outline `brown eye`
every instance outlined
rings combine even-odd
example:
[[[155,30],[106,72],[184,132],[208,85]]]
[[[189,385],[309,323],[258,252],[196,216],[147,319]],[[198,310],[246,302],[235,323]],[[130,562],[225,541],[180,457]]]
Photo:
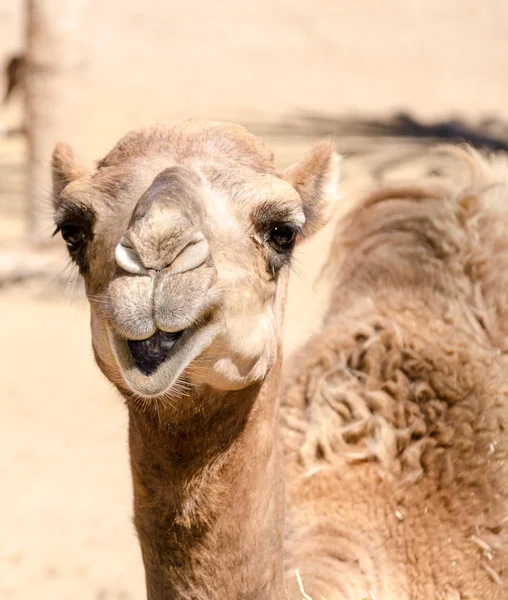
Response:
[[[60,228],[61,234],[64,240],[71,251],[76,251],[85,243],[86,239],[86,235],[85,231],[81,228],[75,225],[67,224],[63,224]]]
[[[297,231],[295,227],[283,224],[279,224],[272,227],[269,233],[269,241],[274,245],[276,250],[283,251],[290,250],[294,244]]]

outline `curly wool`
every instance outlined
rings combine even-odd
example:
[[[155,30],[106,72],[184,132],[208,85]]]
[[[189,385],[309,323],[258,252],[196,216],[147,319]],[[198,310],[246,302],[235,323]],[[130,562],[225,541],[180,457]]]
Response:
[[[340,224],[326,273],[334,275],[336,285],[323,329],[293,359],[282,402],[282,423],[286,452],[289,517],[288,529],[289,567],[298,566],[310,597],[353,599],[371,588],[379,599],[476,598],[508,599],[508,421],[508,368],[504,354],[508,347],[508,168],[504,162],[486,160],[471,151],[452,150],[460,166],[466,165],[471,173],[465,184],[448,177],[380,190],[358,203]],[[341,544],[346,551],[337,557]]]

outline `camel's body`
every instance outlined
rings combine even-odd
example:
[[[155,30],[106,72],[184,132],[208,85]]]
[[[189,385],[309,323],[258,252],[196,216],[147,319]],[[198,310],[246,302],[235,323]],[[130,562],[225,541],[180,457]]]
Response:
[[[377,599],[417,600],[436,599],[507,599],[508,591],[508,363],[501,352],[506,349],[506,308],[508,247],[506,229],[508,213],[507,188],[485,190],[496,175],[488,170],[463,191],[430,185],[381,191],[345,218],[327,270],[336,274],[336,287],[326,325],[297,356],[288,379],[282,409],[287,468],[286,483],[288,491],[288,577],[298,567],[308,594],[314,598],[355,600],[371,590]]]
[[[21,55],[16,55],[9,58],[4,67],[5,91],[0,106],[4,106],[19,89],[21,91],[24,87],[24,82],[26,66],[25,56]]]
[[[297,361],[299,372],[307,374],[290,383],[283,415],[288,416],[287,486],[290,510],[288,516],[288,579],[297,566],[311,598],[355,600],[371,589],[377,598],[402,600],[508,598],[508,590],[497,583],[505,577],[508,563],[507,498],[508,465],[503,463],[508,444],[502,428],[506,422],[508,369],[499,363],[499,357],[465,332],[442,322],[437,305],[429,310],[427,302],[415,300],[406,316],[408,297],[392,291],[389,298],[373,297],[377,310],[367,301],[330,322],[323,332],[329,334],[324,353],[322,339],[314,340]],[[304,392],[310,392],[310,406],[305,408]],[[300,449],[304,453],[305,466],[298,463]],[[331,463],[315,457],[324,451]],[[456,370],[451,366],[451,356],[456,360]]]
[[[25,111],[24,101],[26,66],[26,62],[24,56],[20,55],[16,55],[9,58],[6,62],[3,69],[4,89],[3,96],[0,102],[0,114],[4,111],[7,105],[11,102],[13,97],[20,93],[23,97],[23,115]],[[0,135],[8,133],[8,128],[0,119]],[[19,129],[25,129],[24,126]]]
[[[242,129],[232,126],[187,122],[172,128],[158,128],[126,136],[91,174],[61,145],[54,156],[56,220],[84,277],[91,304],[94,352],[100,368],[125,396],[130,416],[129,434],[135,499],[135,522],[143,552],[149,600],[248,600],[300,598],[296,570],[312,600],[358,600],[371,594],[378,600],[505,599],[508,556],[508,450],[507,369],[502,355],[508,340],[503,333],[506,290],[494,273],[508,262],[504,233],[487,210],[491,194],[458,196],[445,190],[407,188],[380,193],[352,212],[337,237],[328,269],[337,284],[323,330],[296,357],[284,388],[279,424],[280,336],[290,254],[297,230],[309,235],[329,219],[336,196],[337,160],[329,145],[319,145],[310,157],[278,176],[269,153]],[[286,515],[281,453],[285,451]],[[498,203],[495,212],[498,219],[508,211]]]

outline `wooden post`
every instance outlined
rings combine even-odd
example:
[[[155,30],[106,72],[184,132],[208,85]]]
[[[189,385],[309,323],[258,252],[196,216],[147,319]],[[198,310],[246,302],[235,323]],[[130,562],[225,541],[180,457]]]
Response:
[[[52,224],[50,159],[55,143],[60,140],[68,141],[79,151],[85,151],[86,119],[86,75],[87,59],[86,44],[87,0],[25,0],[27,17],[26,38],[26,121],[28,140],[28,174],[27,231],[30,242],[40,245],[50,240]]]

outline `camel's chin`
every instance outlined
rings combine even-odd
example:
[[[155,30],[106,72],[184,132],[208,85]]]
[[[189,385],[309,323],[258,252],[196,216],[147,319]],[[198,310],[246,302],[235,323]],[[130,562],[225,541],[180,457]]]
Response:
[[[184,369],[212,343],[218,332],[218,326],[212,322],[197,324],[172,336],[167,334],[168,339],[174,338],[168,345],[167,351],[163,352],[164,356],[155,361],[151,360],[143,361],[142,356],[143,347],[139,348],[140,341],[128,340],[118,335],[108,328],[109,339],[111,347],[125,384],[130,392],[147,399],[154,398],[169,393]]]

